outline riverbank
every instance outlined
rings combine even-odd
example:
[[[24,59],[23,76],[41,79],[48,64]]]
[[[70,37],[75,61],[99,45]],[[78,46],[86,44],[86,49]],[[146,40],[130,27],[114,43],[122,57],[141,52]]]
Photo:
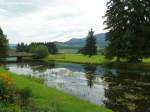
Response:
[[[103,107],[92,104],[86,101],[81,100],[73,96],[71,96],[69,95],[56,90],[57,89],[50,88],[45,85],[34,80],[31,79],[33,78],[28,78],[23,76],[17,75],[13,73],[10,73],[4,70],[1,67],[0,69],[0,73],[5,73],[7,72],[9,75],[13,80],[15,84],[16,88],[22,89],[23,88],[29,88],[32,92],[32,96],[31,98],[34,103],[34,107],[37,107],[44,110],[46,109],[49,110],[45,112],[50,112],[84,112],[111,112],[111,111]],[[11,107],[12,109],[12,106]]]
[[[51,61],[66,62],[76,63],[83,64],[89,64],[102,65],[112,68],[126,69],[131,70],[135,70],[150,71],[150,58],[146,59],[145,60],[144,58],[142,63],[130,63],[123,61],[119,63],[115,62],[115,60],[109,60],[104,57],[105,56],[100,55],[92,56],[92,57],[81,55],[83,54],[58,54],[54,55],[50,55],[43,59],[43,60],[47,61]]]
[[[107,63],[112,61],[105,59],[105,57],[101,55],[92,56],[92,57],[81,55],[83,54],[58,54],[54,55],[50,55],[43,59],[46,61],[52,61],[67,62],[75,63],[86,64],[102,64]]]

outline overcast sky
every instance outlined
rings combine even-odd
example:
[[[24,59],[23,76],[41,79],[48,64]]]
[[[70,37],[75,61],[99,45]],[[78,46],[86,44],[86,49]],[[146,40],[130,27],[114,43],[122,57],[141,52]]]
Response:
[[[104,16],[106,9],[106,2],[109,0],[0,0],[0,25],[2,28],[5,34],[7,34],[10,43],[14,43],[23,42],[29,43],[34,41],[38,42],[53,41],[64,41],[68,40],[72,38],[81,38],[86,36],[90,28],[94,29],[95,33],[99,33],[106,32],[102,29],[104,28],[103,23],[104,19],[102,19],[102,16]]]

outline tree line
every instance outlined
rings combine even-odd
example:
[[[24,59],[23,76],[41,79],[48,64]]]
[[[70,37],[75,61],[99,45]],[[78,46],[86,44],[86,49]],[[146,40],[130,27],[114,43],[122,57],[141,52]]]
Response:
[[[19,44],[18,42],[16,49],[16,52],[32,52],[33,50],[34,49],[38,47],[39,46],[43,46],[47,47],[49,53],[52,54],[57,54],[58,52],[58,50],[55,44],[56,43],[50,42],[45,43],[41,42],[32,42],[32,43],[28,45],[22,42],[22,43]]]
[[[55,43],[50,42],[46,43],[38,42],[34,42],[28,45],[23,43],[20,44],[17,44],[16,51],[17,52],[24,52],[31,53],[35,53],[37,57],[35,58],[42,58],[48,55],[49,54],[57,54],[58,52],[58,50],[55,44]]]
[[[109,0],[109,2],[107,2],[107,8],[106,13],[104,17],[105,19],[104,23],[106,27],[105,26],[105,30],[109,31],[106,34],[106,40],[108,44],[105,49],[104,53],[106,57],[111,59],[115,57],[116,57],[119,62],[121,58],[125,59],[130,62],[141,62],[143,58],[147,58],[150,57],[150,0]],[[58,52],[56,45],[53,43],[32,43],[28,45],[22,43],[17,45],[17,51],[20,52],[24,51],[27,52],[33,51],[34,47],[40,46],[40,49],[44,49],[44,45],[46,49],[47,48],[48,53],[54,54]],[[79,53],[90,56],[95,55],[97,54],[96,39],[94,35],[94,31],[91,29],[89,32],[87,37],[85,46],[81,49],[80,48]],[[0,28],[0,55],[1,55],[5,54],[7,49],[8,41],[6,38],[6,34],[5,36]]]
[[[58,50],[55,44],[56,43],[50,42],[45,43],[39,42],[34,42],[28,45],[22,42],[23,43],[17,44],[16,51],[17,52],[24,52],[31,53],[35,53],[37,57],[35,58],[42,58],[48,55],[49,54],[54,54],[58,53]],[[10,49],[9,48],[9,42],[6,35],[4,34],[2,29],[0,27],[0,57],[5,57]]]

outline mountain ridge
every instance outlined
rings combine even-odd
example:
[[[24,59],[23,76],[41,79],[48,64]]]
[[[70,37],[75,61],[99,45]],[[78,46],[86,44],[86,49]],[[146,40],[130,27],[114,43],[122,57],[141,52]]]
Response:
[[[83,47],[84,47],[86,41],[86,37],[82,38],[73,38],[65,42],[56,42],[58,41],[54,42],[56,45],[58,49],[79,49]],[[96,44],[98,48],[104,48],[106,45],[105,36],[106,38],[105,33],[99,33],[101,34],[97,34],[95,35],[96,39]],[[17,45],[18,44],[9,44],[9,47],[15,49]]]
[[[73,38],[65,42],[55,42],[58,48],[62,49],[60,48],[62,48],[66,49],[64,48],[71,48],[78,49],[84,47],[86,41],[86,37],[84,38],[79,38],[81,39],[77,38]],[[97,34],[95,35],[96,39],[96,44],[98,48],[104,48],[106,45],[105,37],[106,37],[105,33],[99,33],[101,34]]]

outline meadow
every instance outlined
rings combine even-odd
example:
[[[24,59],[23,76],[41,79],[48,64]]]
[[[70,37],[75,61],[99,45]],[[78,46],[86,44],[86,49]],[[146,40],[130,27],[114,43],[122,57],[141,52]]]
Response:
[[[144,59],[143,60],[141,63],[130,63],[128,62],[124,59],[120,60],[122,61],[120,62],[119,63],[114,60],[116,60],[115,58],[111,60],[104,58],[106,57],[102,55],[98,55],[92,56],[91,57],[80,54],[59,54],[51,55],[51,54],[46,57],[47,58],[42,59],[46,61],[51,61],[66,62],[76,63],[85,64],[93,64],[102,65],[112,68],[119,68],[133,70],[139,70],[150,71],[150,58]]]
[[[89,57],[90,56],[85,56],[81,54],[58,54],[54,55],[50,55],[43,59],[49,61],[53,61],[68,62],[76,63],[91,64],[101,64],[106,63],[111,60],[104,59],[106,58],[105,57],[101,55],[97,55]]]

